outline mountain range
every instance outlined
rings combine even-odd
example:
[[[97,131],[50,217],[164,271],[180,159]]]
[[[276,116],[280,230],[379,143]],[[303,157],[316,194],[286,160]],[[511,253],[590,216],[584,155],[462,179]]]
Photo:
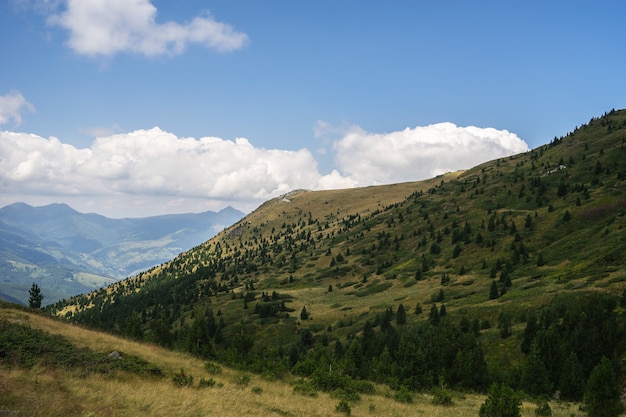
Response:
[[[172,259],[177,255],[205,241],[227,226],[242,218],[245,214],[230,207],[217,212],[209,211],[201,213],[177,214],[137,218],[114,219],[91,213],[87,214],[81,213],[64,204],[52,204],[40,207],[34,207],[24,203],[16,203],[0,208],[0,298],[14,302],[27,303],[29,289],[34,281],[43,289],[45,304],[75,295],[88,292]]]

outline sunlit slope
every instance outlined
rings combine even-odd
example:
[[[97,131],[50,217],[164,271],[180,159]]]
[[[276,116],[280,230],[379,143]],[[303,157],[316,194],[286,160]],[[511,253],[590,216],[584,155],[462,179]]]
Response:
[[[104,289],[52,307],[55,313],[93,326],[176,347],[194,319],[194,312],[209,308],[219,320],[220,341],[216,345],[217,352],[227,351],[242,333],[253,339],[253,351],[287,349],[300,339],[300,330],[307,327],[318,340],[332,342],[360,332],[364,322],[389,309],[395,312],[401,303],[408,312],[408,322],[426,321],[431,306],[445,304],[448,313],[495,324],[503,311],[512,315],[514,332],[521,332],[525,315],[546,305],[558,294],[594,292],[620,295],[625,287],[626,221],[626,112],[622,110],[596,117],[572,133],[526,153],[492,161],[466,171],[449,174],[425,181],[336,191],[296,191],[269,201],[211,240],[150,271]],[[515,339],[500,340],[496,327],[483,328],[483,343],[490,364],[522,360]],[[425,314],[412,314],[422,308]]]

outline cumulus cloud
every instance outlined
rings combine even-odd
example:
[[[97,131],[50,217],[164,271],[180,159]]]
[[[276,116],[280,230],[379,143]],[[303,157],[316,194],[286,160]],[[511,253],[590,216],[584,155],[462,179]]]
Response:
[[[468,168],[489,160],[527,151],[529,146],[516,135],[505,130],[498,130],[491,128],[459,127],[452,123],[440,123],[422,127],[406,128],[405,130],[382,134],[367,132],[358,127],[354,127],[333,145],[336,156],[337,167],[345,176],[350,178],[359,186],[409,181],[430,178],[443,173]]]
[[[34,106],[23,97],[21,93],[15,91],[0,97],[0,125],[6,124],[12,121],[17,125],[21,124],[22,119],[21,115],[23,111],[35,111]]]
[[[337,172],[325,177],[319,174],[316,161],[307,149],[292,151],[256,148],[247,139],[241,138],[231,141],[215,137],[191,138],[179,138],[158,128],[97,138],[89,149],[78,149],[54,137],[46,138],[31,134],[8,132],[0,132],[0,184],[5,195],[56,195],[63,201],[80,198],[94,200],[116,198],[119,205],[127,205],[128,209],[139,206],[167,212],[169,208],[179,206],[186,202],[220,205],[232,204],[243,210],[251,210],[264,201],[297,188],[317,189],[321,182],[331,188],[346,185],[345,180]]]
[[[139,217],[173,212],[215,210],[231,205],[243,211],[251,211],[264,201],[295,189],[335,189],[425,179],[447,171],[467,168],[488,160],[528,150],[527,145],[515,135],[506,131],[455,126],[451,122],[384,134],[368,133],[355,126],[332,144],[337,165],[329,174],[321,174],[313,154],[307,148],[295,151],[258,148],[245,138],[226,140],[217,137],[181,138],[157,128],[97,137],[89,148],[79,149],[54,137],[45,138],[28,133],[0,132],[0,206],[22,200],[32,204],[65,202],[82,211],[91,211],[115,217]]]
[[[248,41],[247,35],[234,29],[231,25],[217,21],[210,15],[198,16],[183,24],[171,21],[160,23],[156,21],[157,9],[149,0],[66,0],[65,10],[51,15],[47,21],[51,24],[60,26],[70,31],[69,46],[76,52],[84,55],[109,57],[122,52],[153,56],[165,54],[180,54],[189,43],[199,44],[220,52],[227,52],[242,48]]]

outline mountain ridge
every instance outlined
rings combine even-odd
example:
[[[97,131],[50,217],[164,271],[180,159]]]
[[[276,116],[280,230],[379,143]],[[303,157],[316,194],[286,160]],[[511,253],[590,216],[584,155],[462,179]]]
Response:
[[[242,217],[242,213],[230,207],[214,212],[176,214],[137,218],[112,219],[95,213],[80,213],[63,202],[36,207],[23,203],[14,203],[0,209],[0,266],[4,276],[0,289],[7,296],[25,303],[28,299],[28,289],[33,281],[44,288],[45,301],[51,302],[101,287],[167,260],[207,239],[223,228]]]

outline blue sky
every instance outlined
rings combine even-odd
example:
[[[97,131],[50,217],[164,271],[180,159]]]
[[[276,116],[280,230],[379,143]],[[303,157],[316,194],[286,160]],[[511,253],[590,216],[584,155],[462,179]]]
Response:
[[[296,188],[338,188],[423,179],[538,146],[613,108],[626,107],[625,3],[617,1],[572,2],[514,1],[509,2],[320,0],[316,1],[266,0],[165,1],[133,0],[9,0],[0,4],[0,167],[0,206],[21,200],[35,205],[64,201],[78,209],[118,217],[219,209],[227,204],[249,212],[264,200]]]

